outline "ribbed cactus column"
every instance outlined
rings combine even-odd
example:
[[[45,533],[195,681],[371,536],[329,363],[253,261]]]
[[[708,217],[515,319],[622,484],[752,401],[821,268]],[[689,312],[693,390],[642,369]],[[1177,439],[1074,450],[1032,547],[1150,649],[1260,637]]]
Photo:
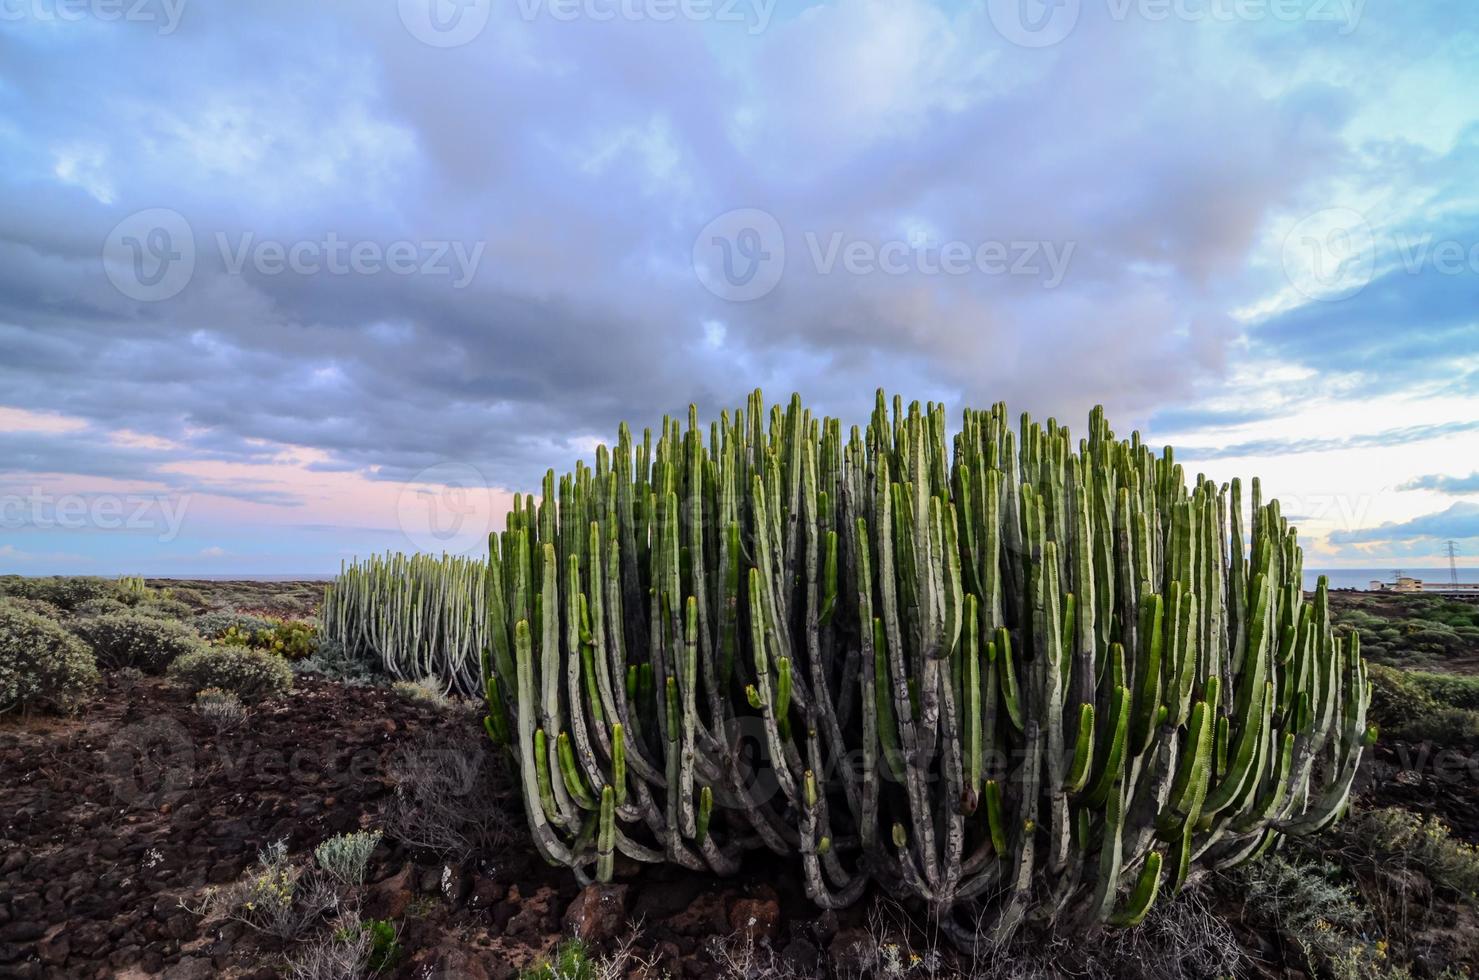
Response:
[[[704,427],[694,409],[634,438],[630,428],[567,476],[546,475],[541,499],[517,498],[505,531],[492,536],[486,568],[397,556],[348,568],[325,600],[325,627],[402,673],[427,672],[488,699],[487,730],[521,766],[531,829],[542,854],[586,879],[611,877],[616,856],[731,874],[746,848],[797,858],[810,897],[822,907],[853,903],[871,880],[926,901],[960,945],[1006,936],[1029,918],[1132,926],[1199,866],[1227,866],[1266,850],[1281,834],[1313,833],[1341,815],[1365,744],[1368,692],[1358,644],[1332,635],[1325,584],[1307,600],[1294,529],[1253,480],[1246,508],[1242,485],[1187,476],[1169,448],[1157,455],[1135,434],[1119,440],[1097,408],[1081,438],[1053,420],[1010,422],[1004,405],[964,413],[952,435],[943,407],[878,398],[865,428],[811,415],[798,398],[770,407],[758,393]]]

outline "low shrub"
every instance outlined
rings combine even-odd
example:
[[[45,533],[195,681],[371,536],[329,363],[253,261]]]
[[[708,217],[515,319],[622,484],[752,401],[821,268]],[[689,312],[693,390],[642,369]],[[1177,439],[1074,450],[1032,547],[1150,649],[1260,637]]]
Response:
[[[402,948],[398,940],[398,933],[393,923],[388,920],[370,919],[360,923],[358,929],[359,935],[367,935],[370,940],[370,948],[367,965],[372,972],[380,972],[394,967],[402,955]]]
[[[67,712],[76,710],[99,678],[95,661],[84,645],[57,623],[33,612],[12,600],[0,601],[0,715],[15,710],[48,710]]]
[[[1479,676],[1414,671],[1408,673],[1412,682],[1436,702],[1443,706],[1471,710],[1479,710]]]
[[[168,590],[169,597],[189,608],[194,614],[210,608],[210,601],[206,594],[198,589],[187,587],[173,587]]]
[[[232,626],[216,641],[224,645],[270,651],[291,660],[305,659],[313,654],[318,646],[314,627],[306,623],[294,622],[270,622],[270,626],[251,629]]]
[[[74,630],[92,649],[98,664],[109,668],[136,667],[148,673],[161,673],[177,658],[200,650],[200,641],[195,632],[183,624],[132,613],[116,613],[82,619],[74,624]]]
[[[226,648],[210,648],[186,654],[170,665],[168,673],[170,678],[187,686],[193,691],[216,688],[232,692],[244,700],[253,700],[278,695],[291,690],[293,682],[292,670],[282,658],[272,654],[248,649]]]
[[[352,922],[328,935],[307,940],[287,961],[285,976],[290,980],[358,980],[371,974],[370,959],[375,937],[357,922]]]
[[[214,611],[197,615],[191,623],[199,635],[208,640],[219,640],[234,629],[238,632],[250,633],[263,629],[270,629],[276,624],[272,620],[250,614],[222,611]]]
[[[454,703],[439,684],[429,679],[420,679],[412,681],[397,681],[391,686],[394,691],[407,699],[441,709],[449,707]]]
[[[602,975],[601,966],[598,955],[580,939],[570,939],[563,942],[550,954],[520,972],[518,980],[598,980]]]
[[[318,651],[318,639],[315,627],[308,623],[273,619],[245,613],[211,612],[194,618],[194,627],[203,637],[224,646],[266,650],[276,653],[292,661],[312,657]]]
[[[136,613],[164,619],[183,621],[191,619],[194,614],[193,608],[187,604],[172,598],[158,598],[138,603],[133,608]]]
[[[1242,866],[1236,872],[1249,908],[1257,919],[1275,928],[1300,949],[1309,967],[1319,975],[1352,980],[1381,977],[1385,972],[1385,943],[1370,940],[1364,935],[1368,912],[1360,903],[1354,889],[1338,880],[1340,873],[1334,866],[1296,863],[1276,855]]]
[[[378,659],[373,661],[358,658],[348,653],[340,642],[334,639],[320,636],[315,652],[309,657],[293,661],[294,673],[319,675],[329,680],[352,686],[366,686],[384,682],[385,677]]]
[[[218,735],[239,727],[245,720],[248,711],[235,693],[212,687],[200,691],[196,694],[194,708],[197,714],[214,726]]]
[[[6,578],[4,585],[5,594],[48,602],[64,610],[71,611],[89,600],[101,598],[120,598],[121,590],[117,582],[97,577],[66,577],[22,578]]]
[[[488,854],[514,840],[522,820],[506,758],[492,749],[489,739],[471,733],[452,740],[427,733],[399,747],[388,763],[388,773],[395,788],[384,809],[382,818],[387,835],[409,846],[432,851],[451,860],[466,861],[477,855]]]
[[[332,877],[345,885],[358,886],[364,882],[370,856],[380,841],[382,834],[378,831],[361,831],[337,835],[324,841],[315,849],[314,854],[319,866]]]
[[[1468,707],[1479,690],[1479,679],[1402,670],[1371,663],[1368,667],[1373,695],[1367,717],[1389,737],[1410,741],[1428,741],[1445,745],[1466,745],[1479,743],[1479,712]]]
[[[262,849],[258,856],[258,867],[241,880],[227,886],[207,888],[200,907],[189,911],[212,918],[234,919],[285,942],[297,941],[307,936],[330,914],[341,909],[342,899],[333,883],[327,878],[296,865],[288,855],[285,840],[279,840]]]
[[[44,586],[39,597],[51,602],[64,609],[71,610],[90,599],[114,597],[118,595],[117,583],[105,579],[92,577],[67,577],[52,579]]]
[[[1404,865],[1416,864],[1434,884],[1453,892],[1470,902],[1479,901],[1479,847],[1453,838],[1447,825],[1434,816],[1425,817],[1399,807],[1355,811],[1341,828],[1341,834],[1380,863],[1387,864],[1394,860]]]
[[[123,614],[130,612],[131,607],[115,597],[105,596],[87,600],[77,605],[71,612],[75,618],[91,618],[104,615]]]
[[[66,612],[59,607],[45,600],[28,598],[17,596],[0,596],[0,599],[12,606],[56,622],[63,622],[67,616]]]

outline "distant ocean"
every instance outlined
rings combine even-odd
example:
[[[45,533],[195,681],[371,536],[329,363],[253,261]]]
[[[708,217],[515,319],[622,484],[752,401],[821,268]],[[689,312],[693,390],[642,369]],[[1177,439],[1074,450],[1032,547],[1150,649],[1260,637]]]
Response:
[[[1315,590],[1319,576],[1323,574],[1328,577],[1330,588],[1368,590],[1372,581],[1392,582],[1398,566],[1390,566],[1383,568],[1304,569],[1304,582],[1306,590]],[[1399,568],[1404,575],[1435,583],[1450,581],[1450,569],[1446,567],[1438,568],[1403,567]],[[1469,567],[1458,567],[1459,582],[1479,582],[1479,568]]]

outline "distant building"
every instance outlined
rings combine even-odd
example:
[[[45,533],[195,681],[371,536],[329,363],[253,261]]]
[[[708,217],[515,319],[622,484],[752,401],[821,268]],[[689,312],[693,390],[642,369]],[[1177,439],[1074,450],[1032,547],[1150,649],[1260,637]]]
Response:
[[[1375,579],[1370,582],[1370,591],[1384,592],[1452,594],[1468,594],[1479,595],[1479,583],[1424,582],[1420,579],[1408,576],[1398,576],[1394,582],[1383,582]]]

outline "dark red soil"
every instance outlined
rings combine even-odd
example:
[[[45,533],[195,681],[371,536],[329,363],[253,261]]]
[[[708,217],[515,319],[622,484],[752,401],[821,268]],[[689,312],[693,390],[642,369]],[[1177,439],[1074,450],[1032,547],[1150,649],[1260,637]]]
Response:
[[[467,713],[414,702],[386,688],[352,687],[301,679],[292,697],[256,707],[242,730],[222,736],[195,714],[185,693],[153,678],[130,686],[113,677],[81,718],[8,721],[0,731],[0,977],[279,976],[286,951],[238,923],[206,922],[180,905],[197,906],[206,886],[234,881],[254,865],[259,848],[281,838],[299,856],[333,834],[380,826],[380,813],[393,789],[386,766],[397,747],[428,732],[457,744],[475,722]],[[522,841],[463,867],[386,839],[372,859],[363,913],[395,921],[405,953],[396,976],[508,977],[559,941],[580,889],[567,870],[545,867]],[[705,940],[740,927],[756,930],[789,957],[815,962],[840,930],[859,921],[820,915],[770,869],[760,868],[719,884],[669,868],[642,872],[587,911],[582,927],[597,932],[640,920],[643,957],[663,960],[676,976],[713,974]]]
[[[238,923],[203,920],[180,904],[198,907],[204,888],[237,880],[254,865],[258,849],[280,838],[304,861],[318,842],[337,833],[383,826],[382,812],[394,792],[388,763],[400,747],[431,738],[462,746],[477,723],[467,711],[434,707],[381,687],[352,687],[301,678],[292,696],[255,707],[242,730],[222,735],[195,714],[186,693],[154,678],[131,685],[111,674],[96,700],[76,719],[5,720],[0,729],[0,977],[279,977],[289,950]],[[841,914],[820,914],[802,896],[792,869],[757,853],[741,876],[721,882],[669,868],[621,868],[620,884],[604,895],[582,894],[569,872],[544,866],[527,845],[519,803],[506,800],[512,844],[457,864],[386,838],[372,858],[363,914],[394,921],[405,953],[393,977],[509,978],[576,928],[600,938],[637,923],[639,954],[677,977],[710,977],[718,972],[708,949],[715,940],[748,929],[768,939],[777,956],[804,970],[866,947],[867,901]],[[1396,805],[1442,817],[1462,840],[1479,842],[1479,755],[1382,742],[1363,769],[1359,797],[1364,806]],[[1237,896],[1215,898],[1264,976],[1288,975],[1284,951],[1242,921]]]

